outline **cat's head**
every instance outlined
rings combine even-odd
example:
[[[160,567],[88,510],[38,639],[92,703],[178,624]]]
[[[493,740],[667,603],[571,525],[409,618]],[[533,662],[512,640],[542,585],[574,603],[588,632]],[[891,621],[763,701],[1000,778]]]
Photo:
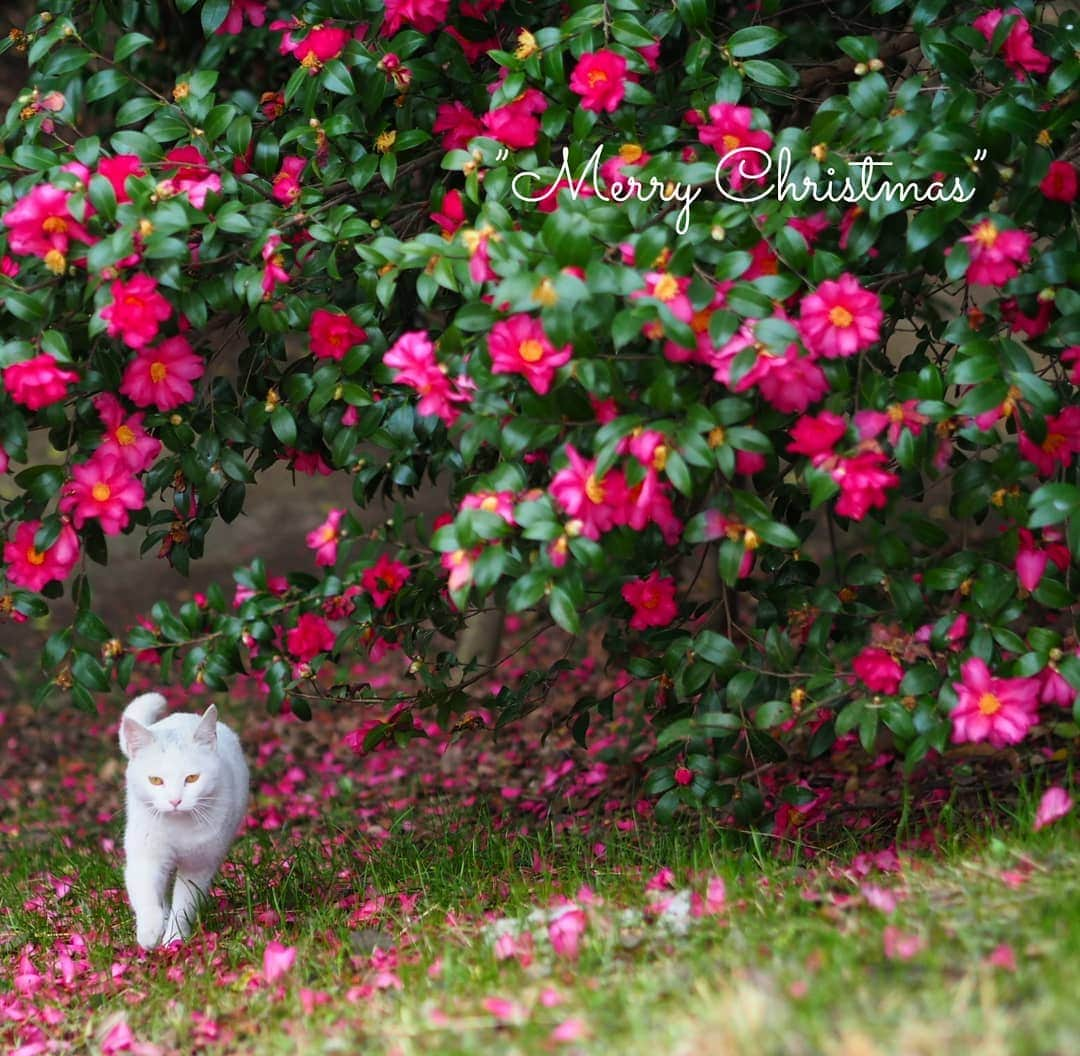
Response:
[[[219,779],[221,763],[217,751],[217,714],[215,705],[211,704],[191,732],[174,729],[153,731],[132,718],[123,718],[123,736],[127,745],[130,759],[127,771],[128,786],[142,802],[164,815],[189,814],[214,793]]]

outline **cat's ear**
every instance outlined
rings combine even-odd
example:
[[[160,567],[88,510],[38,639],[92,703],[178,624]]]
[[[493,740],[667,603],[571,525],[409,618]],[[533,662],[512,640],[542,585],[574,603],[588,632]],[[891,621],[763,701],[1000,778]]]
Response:
[[[152,732],[136,720],[126,716],[122,721],[121,731],[122,737],[122,747],[127,758],[134,758],[138,752],[150,746],[155,740]]]
[[[217,737],[216,729],[217,725],[217,713],[215,704],[211,704],[203,714],[193,736],[194,742],[208,747],[212,749],[216,747]]]

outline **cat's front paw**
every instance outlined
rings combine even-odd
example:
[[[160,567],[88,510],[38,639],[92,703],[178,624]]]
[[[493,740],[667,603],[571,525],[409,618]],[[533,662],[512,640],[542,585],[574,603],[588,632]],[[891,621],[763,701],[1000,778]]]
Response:
[[[191,933],[191,927],[186,925],[184,921],[179,920],[175,915],[170,915],[166,926],[164,930],[164,935],[162,939],[162,945],[167,946],[176,941],[186,941],[189,937]]]
[[[164,915],[160,913],[154,916],[141,916],[136,923],[136,936],[138,944],[141,948],[148,950],[154,948],[160,943],[165,926]]]

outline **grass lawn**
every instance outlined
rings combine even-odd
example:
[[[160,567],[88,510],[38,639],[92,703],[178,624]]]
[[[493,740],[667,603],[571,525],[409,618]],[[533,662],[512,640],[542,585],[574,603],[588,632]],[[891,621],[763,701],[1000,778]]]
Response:
[[[933,831],[911,822],[896,840],[881,831],[774,846],[769,837],[722,831],[690,817],[667,829],[633,807],[597,794],[590,804],[570,801],[552,773],[585,774],[618,766],[618,738],[593,755],[549,743],[540,762],[528,755],[535,738],[492,745],[488,735],[425,741],[358,756],[342,740],[342,716],[306,724],[265,719],[246,724],[254,792],[250,822],[189,945],[145,954],[133,945],[133,923],[122,887],[122,772],[113,737],[120,705],[112,703],[108,717],[41,715],[16,706],[6,712],[0,831],[0,1051],[20,1053],[427,1053],[522,1052],[780,1054],[1072,1054],[1080,1051],[1080,1008],[1074,995],[1080,916],[1076,897],[1080,844],[1075,813],[1035,834],[1029,796],[989,817],[948,818]]]

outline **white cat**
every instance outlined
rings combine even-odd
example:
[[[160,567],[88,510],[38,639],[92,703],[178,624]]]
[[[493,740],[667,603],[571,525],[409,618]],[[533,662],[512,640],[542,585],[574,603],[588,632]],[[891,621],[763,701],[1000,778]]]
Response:
[[[123,714],[119,736],[121,751],[129,760],[126,776],[125,882],[136,920],[136,935],[139,945],[146,949],[190,936],[200,899],[205,897],[246,813],[249,790],[248,770],[238,738],[226,725],[217,721],[216,706],[210,705],[202,716],[178,713],[161,719],[167,703],[159,693],[148,693],[131,700]]]

